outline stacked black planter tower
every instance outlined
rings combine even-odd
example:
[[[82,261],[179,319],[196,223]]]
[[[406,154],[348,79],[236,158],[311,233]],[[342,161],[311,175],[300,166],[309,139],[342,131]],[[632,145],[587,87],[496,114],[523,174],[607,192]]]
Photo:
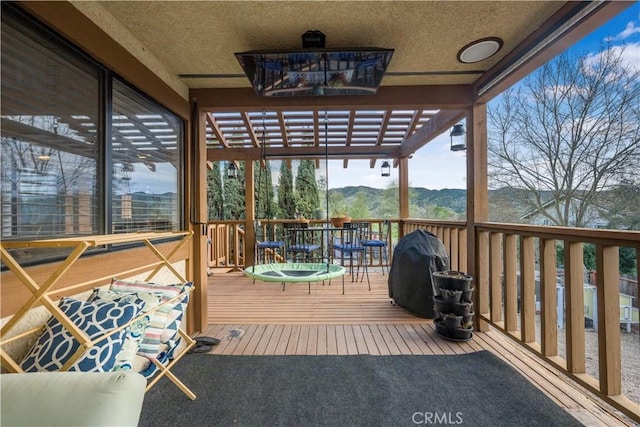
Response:
[[[433,298],[436,317],[434,321],[437,333],[444,338],[453,341],[467,341],[472,338],[473,324],[473,295],[474,287],[472,286],[473,278],[465,273],[458,271],[440,271],[432,273],[433,281],[436,294]]]

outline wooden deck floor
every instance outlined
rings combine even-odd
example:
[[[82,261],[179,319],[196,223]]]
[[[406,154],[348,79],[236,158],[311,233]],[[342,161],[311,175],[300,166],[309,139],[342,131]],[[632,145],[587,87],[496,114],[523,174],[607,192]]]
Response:
[[[486,350],[491,351],[515,368],[528,380],[586,426],[634,426],[631,421],[592,395],[585,392],[560,373],[497,331],[481,333],[475,332],[472,340],[462,343],[446,341],[437,335],[432,321],[414,316],[402,308],[392,305],[388,294],[387,277],[375,272],[370,275],[372,290],[368,291],[367,282],[352,283],[347,275],[343,296],[340,278],[330,284],[312,283],[310,294],[307,283],[288,283],[283,291],[280,283],[253,282],[240,272],[216,274],[209,278],[208,329],[203,334],[222,339],[211,353],[233,355],[267,355],[370,354],[374,355],[407,354],[455,354]]]

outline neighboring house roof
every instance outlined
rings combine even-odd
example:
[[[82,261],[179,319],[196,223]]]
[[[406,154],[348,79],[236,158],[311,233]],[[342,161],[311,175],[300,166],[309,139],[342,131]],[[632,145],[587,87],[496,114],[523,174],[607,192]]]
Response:
[[[596,227],[605,226],[609,223],[609,219],[602,218],[602,214],[609,211],[609,209],[605,207],[595,204],[593,204],[589,207],[590,211],[590,215],[586,224],[590,224]],[[566,199],[566,196],[562,196],[558,198],[553,198],[547,201],[539,208],[533,209],[527,212],[520,217],[523,220],[533,220],[538,215],[543,216],[542,212],[545,211]],[[580,201],[578,198],[572,197],[573,200]]]

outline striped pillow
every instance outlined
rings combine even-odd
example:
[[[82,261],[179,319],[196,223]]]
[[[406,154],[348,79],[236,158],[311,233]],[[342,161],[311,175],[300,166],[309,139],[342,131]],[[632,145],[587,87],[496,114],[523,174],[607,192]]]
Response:
[[[144,316],[135,321],[127,330],[125,341],[119,354],[113,370],[124,370],[131,369],[136,354],[151,359],[155,358],[161,350],[161,346],[160,337],[166,321],[166,316],[160,314],[156,316],[157,310],[151,314]],[[116,292],[100,288],[96,288],[87,301],[111,301],[136,303],[143,308],[140,310],[144,313],[149,312],[156,308],[161,303],[161,298],[159,294],[147,292],[138,292],[126,293]]]
[[[147,282],[129,282],[113,278],[110,290],[117,292],[151,292],[160,294],[163,302],[171,300],[184,293],[184,295],[173,302],[162,306],[154,312],[164,316],[164,321],[160,338],[161,344],[166,344],[173,348],[189,299],[189,293],[185,292],[194,285],[190,282],[173,285],[164,285]]]

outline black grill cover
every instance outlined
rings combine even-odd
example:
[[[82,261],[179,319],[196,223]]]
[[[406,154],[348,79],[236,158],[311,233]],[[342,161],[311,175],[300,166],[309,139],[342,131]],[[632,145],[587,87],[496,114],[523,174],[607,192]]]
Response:
[[[435,293],[431,272],[448,270],[448,255],[442,242],[432,233],[422,230],[416,230],[402,237],[393,251],[393,258],[388,281],[389,295],[397,304],[418,316],[433,319],[435,315],[433,300]]]

